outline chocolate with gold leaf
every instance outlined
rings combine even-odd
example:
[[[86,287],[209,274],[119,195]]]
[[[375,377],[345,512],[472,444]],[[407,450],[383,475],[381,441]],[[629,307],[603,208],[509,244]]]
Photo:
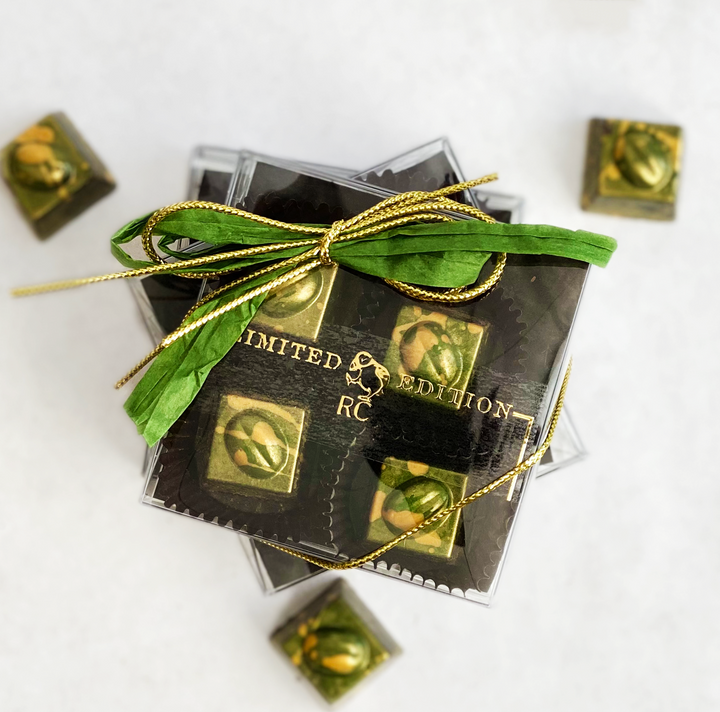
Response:
[[[335,702],[386,663],[400,649],[343,580],[339,580],[273,634],[272,640],[277,647],[324,698],[328,702]]]
[[[98,200],[113,190],[115,186],[114,180],[100,160],[80,135],[65,114],[59,112],[47,116],[18,136],[3,149],[0,155],[4,179],[13,192],[22,211],[39,238],[47,238]]]
[[[298,409],[234,395],[227,395],[222,398],[215,428],[205,480],[207,489],[239,495],[248,488],[259,489],[280,493],[290,493],[293,488],[299,454],[298,450],[304,421],[304,412]]]
[[[269,293],[250,324],[252,328],[264,327],[268,330],[284,334],[315,340],[318,336],[337,271],[336,265],[318,269]]]
[[[467,478],[463,475],[433,467],[421,462],[403,461],[390,457],[381,466],[375,494],[370,512],[367,539],[372,542],[385,543],[401,533],[411,529],[463,497],[465,493]],[[449,557],[452,553],[460,519],[458,511],[429,526],[402,542],[399,546],[405,550],[442,557]]]
[[[444,313],[418,306],[408,305],[400,309],[384,363],[390,374],[390,387],[400,392],[407,393],[433,403],[457,409],[463,405],[463,394],[468,386],[486,330],[482,323],[465,321],[453,318]]]
[[[590,123],[582,200],[582,206],[585,210],[626,216],[670,220],[674,218],[678,187],[682,146],[682,132],[681,127],[623,120],[593,119]]]

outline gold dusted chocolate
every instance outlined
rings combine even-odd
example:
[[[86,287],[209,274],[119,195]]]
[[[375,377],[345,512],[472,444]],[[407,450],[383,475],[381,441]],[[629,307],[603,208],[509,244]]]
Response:
[[[4,179],[12,191],[22,211],[40,238],[47,238],[67,223],[114,189],[116,183],[101,161],[80,135],[65,114],[60,112],[49,115],[17,137],[1,151],[0,157]]]
[[[463,395],[469,384],[475,362],[487,329],[481,324],[462,321],[418,306],[406,305],[399,312],[384,363],[389,373],[389,388],[456,409],[461,406]]]
[[[274,634],[272,638],[274,644],[328,702],[335,702],[372,673],[398,651],[395,643],[344,582],[340,579]]]
[[[432,467],[420,462],[403,461],[390,457],[382,464],[380,476],[369,516],[368,539],[373,542],[386,543],[401,533],[411,529],[438,512],[463,498],[467,479],[464,475]],[[415,552],[440,557],[451,557],[461,514],[457,511],[402,542],[398,546]]]
[[[269,293],[257,312],[250,325],[263,326],[280,333],[315,340],[318,336],[338,267],[334,265],[314,270],[296,280]]]
[[[227,395],[222,398],[211,447],[209,462],[205,478],[207,487],[229,493],[234,493],[248,487],[286,494],[292,492],[299,456],[299,446],[305,415],[302,410],[234,395]]]
[[[674,220],[682,149],[682,132],[681,127],[623,120],[593,119],[590,123],[582,199],[582,209],[590,211],[624,216],[667,220]]]

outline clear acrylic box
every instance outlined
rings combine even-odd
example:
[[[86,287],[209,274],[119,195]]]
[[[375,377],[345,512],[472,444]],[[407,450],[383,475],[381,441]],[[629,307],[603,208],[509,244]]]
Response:
[[[438,140],[357,176],[355,178],[381,187],[394,186],[401,190],[423,189],[430,190],[463,180],[447,141]],[[251,154],[221,149],[199,148],[193,156],[189,197],[225,203],[223,193],[231,183],[232,173],[239,160],[245,160],[245,169],[238,171],[235,182],[245,179],[252,172],[247,168],[253,159]],[[316,567],[247,538],[241,537],[262,585],[267,592],[279,590],[322,571]],[[551,450],[537,469],[537,475],[545,474],[581,458],[583,451],[574,429],[564,413]],[[494,212],[496,219],[507,218],[514,222],[519,218],[520,200],[473,190],[462,196],[463,202],[472,202],[489,212]],[[293,167],[300,168],[309,177],[320,174],[346,178],[352,171],[289,163]],[[157,467],[158,449],[148,455],[148,466]],[[161,338],[169,329],[161,330],[155,324],[155,334]],[[152,314],[156,304],[147,299]],[[435,170],[435,176],[423,171]]]
[[[263,361],[249,346],[255,331],[252,323],[246,337],[212,373],[202,397],[188,409],[187,416],[164,440],[144,501],[263,538],[279,539],[300,550],[340,559],[364,553],[391,533],[372,513],[370,530],[366,524],[373,488],[388,497],[414,477],[456,498],[513,465],[511,450],[528,454],[538,441],[558,381],[567,341],[588,268],[583,264],[524,257],[510,261],[502,286],[469,310],[427,311],[367,278],[341,271],[332,275],[320,312],[307,316],[315,324],[293,322],[292,334],[265,320],[264,329],[275,329],[282,343],[299,334],[311,342],[322,332],[325,343],[338,349],[372,345],[378,354],[385,352],[386,365],[395,368],[389,329],[395,323],[439,333],[436,323],[454,329],[450,342],[471,366],[461,373],[465,389],[471,376],[491,388],[496,400],[478,396],[477,411],[505,420],[512,407],[515,419],[507,432],[493,431],[492,422],[475,415],[460,423],[461,416],[445,419],[425,407],[422,393],[410,409],[438,430],[431,444],[413,438],[413,447],[400,446],[392,432],[406,438],[416,425],[407,420],[408,401],[385,399],[389,412],[372,411],[374,434],[360,445],[363,430],[331,418],[328,402],[304,398],[296,389],[310,383],[310,394],[323,390],[311,372],[279,371],[281,360]],[[423,542],[409,540],[402,550],[392,550],[370,569],[487,604],[493,594],[515,516],[529,477],[521,477],[509,493],[481,500]],[[329,223],[365,209],[389,193],[378,188],[286,162],[245,153],[232,185],[233,204],[273,218],[317,224]],[[234,476],[225,459],[221,434],[245,418],[283,435],[292,451],[290,470],[271,475],[272,484],[258,487],[252,465]],[[498,335],[478,358],[479,345],[486,327]],[[234,364],[240,358],[243,371],[257,371],[251,382],[241,383],[241,373]],[[530,333],[517,324],[524,311],[534,327]],[[319,366],[319,347],[311,347],[311,363]],[[405,417],[398,431],[387,418]],[[469,442],[484,442],[480,449],[466,450]],[[463,390],[468,405],[476,393]],[[297,353],[308,345],[292,341]],[[440,447],[439,435],[454,444]],[[564,297],[542,301],[550,292]],[[387,431],[395,445],[382,441]],[[461,405],[454,394],[451,410]],[[391,509],[393,527],[400,521]],[[465,462],[472,451],[479,459]],[[513,392],[514,406],[505,404]]]

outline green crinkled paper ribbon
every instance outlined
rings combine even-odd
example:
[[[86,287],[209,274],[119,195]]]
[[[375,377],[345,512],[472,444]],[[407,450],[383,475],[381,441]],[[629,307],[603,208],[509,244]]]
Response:
[[[578,260],[602,267],[606,266],[617,245],[613,238],[583,231],[573,231],[545,225],[524,225],[484,222],[480,220],[458,220],[453,222],[409,224],[366,237],[331,244],[329,254],[335,264],[369,275],[433,288],[460,288],[475,283],[482,268],[493,253],[548,255]],[[266,296],[262,294],[217,318],[171,344],[159,354],[136,386],[124,407],[149,445],[157,443],[195,398],[211,370],[229,351],[238,340]],[[207,267],[183,268],[182,261],[190,255],[170,249],[171,244],[181,238],[190,238],[210,245],[204,252],[194,252],[193,256],[242,247],[306,241],[308,236],[261,224],[243,217],[198,208],[181,210],[163,219],[158,247],[179,260],[172,274],[207,271]],[[220,262],[211,265],[214,272],[256,268],[303,253],[308,247],[292,245],[278,251]],[[148,221],[149,215],[131,222],[116,233],[111,240],[112,252],[121,264],[132,269],[151,267],[154,263],[132,259],[122,247],[140,234]],[[274,270],[221,294],[196,310],[190,320],[195,320],[226,304],[248,290],[275,279],[282,272]]]

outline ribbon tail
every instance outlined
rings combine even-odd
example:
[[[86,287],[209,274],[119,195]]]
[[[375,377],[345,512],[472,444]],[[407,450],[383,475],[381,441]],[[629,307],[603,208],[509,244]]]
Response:
[[[270,291],[317,266],[318,261],[311,261],[293,269],[289,266],[257,276],[197,308],[192,314],[193,320],[168,336],[150,356],[155,359],[125,403],[124,408],[149,446],[156,444],[193,401],[213,368],[230,350],[239,339]],[[117,385],[122,385],[147,363],[148,359],[144,361]]]

